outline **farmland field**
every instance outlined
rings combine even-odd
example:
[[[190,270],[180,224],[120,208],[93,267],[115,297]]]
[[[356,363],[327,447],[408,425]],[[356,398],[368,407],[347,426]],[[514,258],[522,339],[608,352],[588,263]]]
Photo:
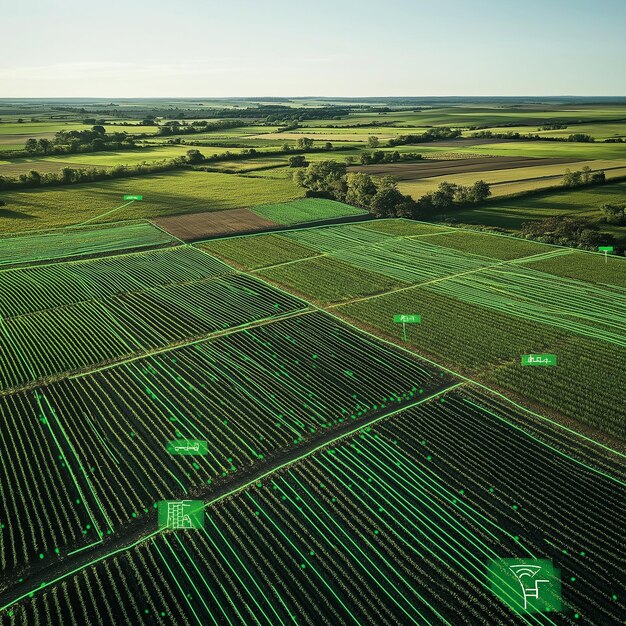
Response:
[[[541,271],[542,265],[569,258],[571,250],[494,235],[451,229],[444,234],[434,233],[418,235],[410,221],[388,221],[386,230],[375,229],[370,225],[346,225],[294,230],[274,236],[304,245],[301,260],[292,258],[286,263],[254,272],[299,294],[331,306],[336,313],[396,341],[402,337],[402,328],[393,322],[394,313],[411,309],[422,313],[423,321],[409,332],[409,346],[434,357],[454,369],[460,366],[463,371],[533,399],[543,406],[623,437],[626,400],[615,365],[626,359],[626,294],[617,290],[623,279],[623,259],[611,259],[610,270],[604,269],[604,286]],[[519,367],[520,353],[551,351],[562,355],[555,371]],[[592,398],[601,380],[607,399],[582,403],[577,393],[565,392],[574,382],[577,389],[585,389]],[[220,253],[228,260],[242,246],[233,239]],[[606,267],[602,255],[589,255],[588,267]],[[341,263],[333,281],[324,274],[337,262]],[[254,257],[238,261],[250,267],[259,267]],[[346,266],[353,268],[353,275],[369,282],[360,285]],[[321,256],[310,259],[312,248]],[[384,280],[395,279],[393,287]]]
[[[617,626],[625,623],[623,529],[626,525],[626,261],[623,257],[624,226],[602,222],[602,204],[624,205],[626,182],[540,191],[559,184],[566,168],[602,170],[609,179],[626,173],[626,145],[611,141],[626,136],[624,101],[580,98],[234,98],[0,99],[0,626],[318,626],[353,625]],[[610,254],[515,237],[524,221],[565,215],[584,219],[617,238]],[[517,574],[493,580],[493,562],[500,558],[553,564],[535,583],[558,590],[539,613]],[[471,185],[481,178],[492,185],[487,200],[416,201],[443,182]],[[138,86],[153,70],[199,80],[206,62],[199,53],[193,63],[131,65]],[[540,133],[541,141],[472,135],[482,131]],[[64,168],[103,168],[97,172],[44,176]],[[271,23],[287,45],[297,35]],[[595,141],[566,141],[573,133],[589,133]],[[146,164],[131,176],[116,166]],[[113,132],[133,134],[133,140],[108,140]],[[106,82],[109,70],[98,64],[94,72]],[[217,67],[208,84],[218,84],[223,72]],[[82,71],[79,59],[66,72]],[[182,31],[193,33],[195,16]],[[113,74],[127,71],[112,61]]]
[[[112,214],[104,220],[153,218],[171,215],[238,208],[271,201],[282,202],[302,196],[302,191],[289,180],[256,178],[209,172],[185,172],[176,171],[141,177],[131,177],[97,183],[76,185],[70,189],[56,188],[6,192],[0,192],[0,198],[8,203],[7,209],[0,208],[0,218],[3,231],[7,232],[69,225],[94,218],[122,204],[122,195],[136,193],[144,196],[144,200],[122,211]]]
[[[604,203],[617,204],[623,202],[626,195],[626,182],[618,182],[595,188],[567,190],[499,201],[489,205],[460,211],[454,215],[462,222],[502,226],[513,231],[518,230],[524,221],[542,219],[557,215],[566,215],[572,217],[586,217],[597,218],[601,216],[600,208]],[[602,229],[614,234],[620,243],[626,242],[626,233],[624,227],[602,224]]]
[[[413,406],[264,477],[243,483],[234,497],[213,497],[205,514],[205,528],[195,533],[153,533],[121,557],[114,554],[81,574],[67,577],[62,601],[56,586],[47,585],[30,601],[9,612],[8,625],[46,613],[50,624],[62,624],[62,608],[69,605],[81,622],[104,624],[103,617],[122,613],[138,624],[169,624],[172,618],[185,623],[288,623],[312,623],[330,616],[336,624],[362,623],[362,619],[382,624],[421,623],[453,624],[460,607],[481,623],[496,616],[502,623],[529,623],[491,596],[484,576],[485,560],[512,553],[535,557],[553,557],[561,570],[566,614],[582,614],[595,623],[616,623],[621,609],[618,568],[608,566],[625,519],[607,506],[607,500],[625,491],[623,470],[617,463],[599,460],[596,447],[564,440],[549,424],[536,422],[530,432],[519,428],[526,416],[508,403],[472,389],[456,389],[438,397],[413,402]],[[538,616],[534,624],[566,624],[566,615],[553,614],[551,619]],[[575,474],[578,487],[572,494],[557,476]],[[92,603],[79,602],[85,589],[89,589]],[[556,455],[553,442],[556,435],[564,448]],[[150,577],[136,575],[147,568]],[[107,592],[99,582],[109,580]]]

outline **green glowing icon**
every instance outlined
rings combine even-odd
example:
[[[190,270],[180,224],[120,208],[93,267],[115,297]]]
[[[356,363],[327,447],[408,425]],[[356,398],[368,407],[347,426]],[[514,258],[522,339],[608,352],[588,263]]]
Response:
[[[129,201],[131,200],[140,201],[144,198],[143,197],[142,195],[125,195],[124,194],[123,199]]]
[[[394,323],[402,323],[403,331],[403,338],[405,342],[407,341],[406,324],[417,324],[421,323],[421,316],[418,314],[394,314],[393,319]]]
[[[159,529],[200,529],[204,527],[204,503],[200,500],[183,500],[179,501],[159,501],[157,505],[158,511],[158,521]]]
[[[604,252],[605,256],[605,263],[608,263],[608,253],[613,253],[614,251],[614,247],[612,246],[600,246],[597,251]]]
[[[488,582],[492,593],[518,614],[557,611],[561,610],[561,591],[560,570],[554,567],[549,559],[534,559],[509,558],[492,560],[488,566]]]
[[[397,314],[393,316],[393,321],[396,323],[410,323],[417,324],[421,323],[421,316],[418,314]]]
[[[208,454],[208,446],[207,441],[191,439],[178,439],[167,442],[166,450],[173,455],[204,455]]]
[[[521,360],[521,366],[557,366],[557,359],[556,355],[552,354],[530,354],[528,355],[522,355]]]

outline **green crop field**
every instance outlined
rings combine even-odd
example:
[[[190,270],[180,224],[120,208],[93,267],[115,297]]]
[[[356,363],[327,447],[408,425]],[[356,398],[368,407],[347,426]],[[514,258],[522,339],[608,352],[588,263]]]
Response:
[[[297,224],[312,221],[317,221],[355,215],[367,215],[366,211],[346,204],[324,199],[308,198],[293,202],[285,203],[275,203],[264,205],[257,205],[252,208],[253,212],[260,216],[280,224]]]
[[[260,270],[259,275],[296,291],[314,300],[327,304],[338,302],[361,296],[370,295],[406,286],[405,282],[362,269],[356,274],[352,265],[327,256],[322,256]]]
[[[626,145],[602,140],[626,135],[626,107],[620,99],[552,98],[233,98],[0,99],[0,150],[22,146],[29,137],[54,141],[59,130],[90,130],[93,119],[111,132],[133,134],[137,147],[109,150],[97,130],[37,147],[43,154],[14,154],[0,161],[0,626],[358,626],[622,624],[624,609],[620,553],[624,528],[626,411],[626,260],[621,255],[626,229],[601,222],[602,203],[624,204],[626,182],[538,193],[540,187],[558,184],[565,169],[604,169],[608,178],[626,173]],[[361,171],[399,177],[398,189],[417,198],[444,181],[466,184],[485,179],[494,197],[475,205],[423,211],[424,221],[374,215],[415,215],[412,203],[386,211],[390,193],[358,196],[373,213],[327,197],[345,198],[346,180],[320,180],[320,197],[295,183],[292,156],[357,165],[374,150],[383,152]],[[515,237],[524,221],[562,215],[585,218],[617,236],[616,253],[607,255]],[[550,559],[555,568],[534,581],[552,585],[560,571],[561,608],[542,613],[524,613],[517,574],[504,581],[489,579],[494,559]],[[105,168],[184,157],[192,149],[212,159],[179,159],[165,171],[79,183],[49,184],[28,172],[58,172],[62,168]],[[541,132],[542,141],[471,138],[479,130],[533,132],[547,122],[568,127]],[[202,56],[196,62],[164,64],[182,81],[201,76]],[[555,141],[576,132],[593,134],[594,143]],[[304,137],[314,138],[313,152],[295,144]],[[80,58],[67,72],[83,70]]]
[[[17,176],[23,173],[27,173],[31,170],[42,171],[57,171],[64,167],[99,168],[103,167],[107,168],[117,165],[134,165],[145,162],[150,163],[184,156],[189,149],[189,146],[159,146],[130,150],[107,151],[79,154],[73,154],[53,156],[45,156],[24,158],[7,161],[0,161],[0,176]],[[217,153],[224,151],[216,148]],[[234,148],[233,153],[238,151]]]
[[[403,220],[388,220],[371,224],[334,226],[294,230],[273,236],[273,246],[282,238],[307,247],[302,251],[294,250],[288,262],[260,271],[261,275],[297,293],[333,308],[338,313],[394,338],[402,337],[403,329],[393,322],[394,313],[413,310],[423,315],[424,321],[409,333],[411,345],[437,357],[454,369],[455,364],[470,373],[527,396],[549,408],[623,436],[622,409],[616,409],[614,398],[621,396],[614,364],[626,357],[626,295],[616,290],[623,281],[623,260],[613,258],[609,271],[601,254],[587,254],[589,267],[603,267],[604,286],[556,275],[549,264],[558,261],[564,268],[574,251],[498,235],[451,229],[443,234],[428,231],[434,227]],[[520,378],[520,354],[550,350],[561,355],[557,373],[524,369]],[[564,391],[573,381],[592,395],[600,380],[611,389],[608,401],[581,405],[576,396]],[[254,236],[227,240],[232,248],[225,256],[232,259],[247,241],[253,250]],[[268,261],[247,257],[246,265],[259,267]],[[589,362],[574,358],[577,350],[585,354]],[[313,248],[322,256],[306,260]],[[588,374],[589,365],[599,374],[591,378]],[[396,280],[396,285],[385,285],[384,278]],[[539,271],[547,263],[549,272]]]
[[[209,172],[174,171],[142,177],[132,177],[94,183],[75,185],[68,188],[43,188],[25,191],[0,192],[0,198],[8,203],[6,208],[0,208],[0,228],[4,232],[46,228],[79,223],[99,216],[122,204],[123,194],[140,194],[144,196],[144,200],[102,218],[108,220],[151,218],[161,216],[244,207],[265,202],[284,202],[302,195],[302,191],[289,180],[256,178]]]
[[[175,238],[150,223],[123,223],[91,227],[86,227],[35,233],[25,236],[0,237],[0,266],[10,265],[70,257],[98,254],[116,251],[125,251],[145,247],[155,247],[176,242]]]

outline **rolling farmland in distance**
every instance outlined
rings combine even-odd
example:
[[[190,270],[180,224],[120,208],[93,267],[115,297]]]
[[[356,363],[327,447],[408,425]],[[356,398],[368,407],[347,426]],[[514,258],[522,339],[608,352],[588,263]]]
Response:
[[[624,205],[626,106],[622,101],[387,99],[199,99],[189,100],[129,100],[62,102],[0,100],[0,345],[0,622],[1,626],[382,624],[616,625],[625,623],[623,529],[626,525],[626,293],[625,226],[602,206]],[[517,578],[493,581],[491,566],[500,559],[549,560],[557,570],[543,584],[558,584],[559,603],[547,611],[527,612]],[[471,186],[485,180],[491,193],[479,202],[463,200],[408,218],[401,211],[386,218],[389,199],[420,207],[444,184]],[[588,239],[527,236],[525,222],[544,219],[573,220]],[[607,179],[564,185],[564,171],[585,168]],[[72,132],[96,132],[101,143],[61,143]],[[610,252],[588,244],[598,232],[613,236]]]

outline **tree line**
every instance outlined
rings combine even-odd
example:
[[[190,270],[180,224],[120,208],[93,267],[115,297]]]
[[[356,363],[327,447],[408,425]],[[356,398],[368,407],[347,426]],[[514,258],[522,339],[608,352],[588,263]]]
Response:
[[[426,194],[415,200],[409,195],[402,194],[394,177],[375,177],[363,172],[348,172],[345,163],[330,160],[313,163],[293,174],[295,182],[306,190],[307,196],[329,197],[368,210],[377,217],[404,217],[416,219],[428,215],[439,214],[473,204],[483,202],[491,193],[489,185],[483,181],[478,181],[471,186],[467,186],[444,182],[434,191]]]

